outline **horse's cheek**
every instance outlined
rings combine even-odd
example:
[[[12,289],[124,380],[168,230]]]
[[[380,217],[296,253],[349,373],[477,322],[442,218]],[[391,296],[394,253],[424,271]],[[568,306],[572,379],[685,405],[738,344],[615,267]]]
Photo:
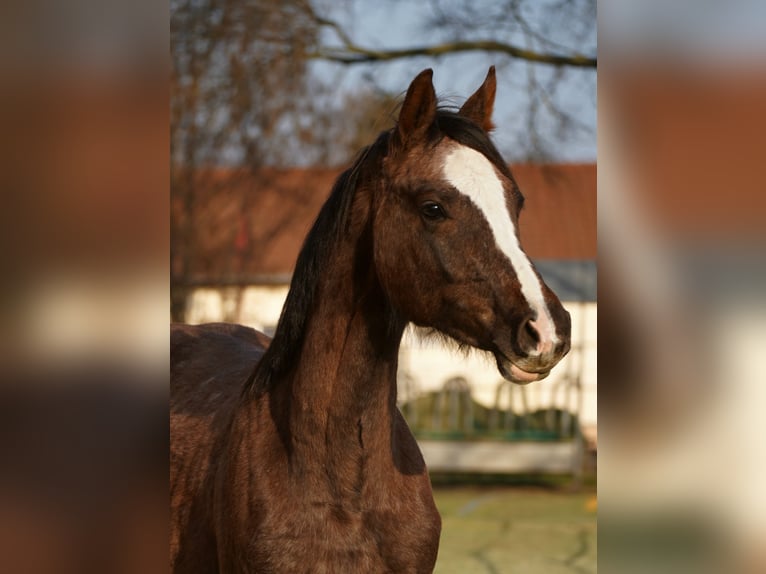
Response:
[[[388,300],[409,320],[417,321],[420,319],[418,309],[413,309],[412,301],[417,300],[418,286],[411,280],[418,271],[418,263],[416,255],[408,246],[402,234],[392,233],[380,241],[376,241],[374,253],[375,263],[378,279]]]

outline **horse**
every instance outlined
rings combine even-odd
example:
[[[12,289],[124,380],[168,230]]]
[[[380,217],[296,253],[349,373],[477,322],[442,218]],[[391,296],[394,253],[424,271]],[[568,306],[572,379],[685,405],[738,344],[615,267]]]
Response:
[[[303,244],[273,340],[243,325],[171,325],[171,570],[178,573],[334,573],[433,572],[442,528],[423,455],[396,405],[398,351],[405,327],[411,323],[492,355],[503,378],[522,385],[544,378],[570,348],[570,317],[519,246],[518,219],[525,198],[489,136],[496,89],[494,66],[480,86],[457,111],[438,104],[429,68],[410,83],[394,127],[380,134],[339,177]]]

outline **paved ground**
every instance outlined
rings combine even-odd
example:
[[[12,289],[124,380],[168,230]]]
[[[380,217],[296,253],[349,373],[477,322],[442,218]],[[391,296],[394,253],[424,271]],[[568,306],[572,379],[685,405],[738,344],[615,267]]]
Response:
[[[435,574],[547,574],[596,573],[596,525],[595,496],[591,494],[571,494],[541,489],[521,488],[460,488],[436,488],[435,498],[443,519],[442,536]]]

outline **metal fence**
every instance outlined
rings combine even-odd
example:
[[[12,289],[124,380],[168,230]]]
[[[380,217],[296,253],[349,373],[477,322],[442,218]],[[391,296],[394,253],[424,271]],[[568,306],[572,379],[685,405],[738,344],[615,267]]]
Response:
[[[404,395],[412,398],[399,405],[402,412],[411,428],[419,438],[444,438],[467,439],[490,438],[512,440],[564,440],[576,437],[578,433],[578,413],[582,398],[582,390],[578,378],[564,377],[553,383],[546,401],[533,403],[529,387],[517,385],[505,380],[497,381],[494,392],[494,404],[488,407],[474,400],[470,383],[465,377],[453,377],[446,380],[437,391],[418,394],[412,390],[413,381],[405,374],[399,384],[407,389]]]
[[[400,382],[405,388],[404,396],[412,397],[399,406],[418,440],[430,471],[453,473],[544,473],[581,475],[583,459],[583,442],[578,423],[577,409],[581,403],[582,388],[579,379],[565,377],[553,383],[544,402],[534,402],[529,386],[521,386],[502,380],[495,385],[494,405],[488,407],[474,400],[470,383],[462,376],[448,378],[437,391],[417,394],[413,389],[414,381],[405,374]]]

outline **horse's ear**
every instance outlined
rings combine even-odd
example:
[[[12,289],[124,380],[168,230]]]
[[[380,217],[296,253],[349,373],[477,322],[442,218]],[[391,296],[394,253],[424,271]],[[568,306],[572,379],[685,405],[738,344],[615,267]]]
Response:
[[[469,97],[459,111],[459,114],[470,119],[483,128],[487,132],[493,129],[492,116],[496,91],[496,86],[495,67],[491,66],[484,81],[474,94]]]
[[[436,115],[436,96],[432,81],[433,70],[429,68],[419,73],[410,84],[399,115],[398,124],[398,131],[402,141],[406,141],[414,135],[423,134],[432,124]]]

